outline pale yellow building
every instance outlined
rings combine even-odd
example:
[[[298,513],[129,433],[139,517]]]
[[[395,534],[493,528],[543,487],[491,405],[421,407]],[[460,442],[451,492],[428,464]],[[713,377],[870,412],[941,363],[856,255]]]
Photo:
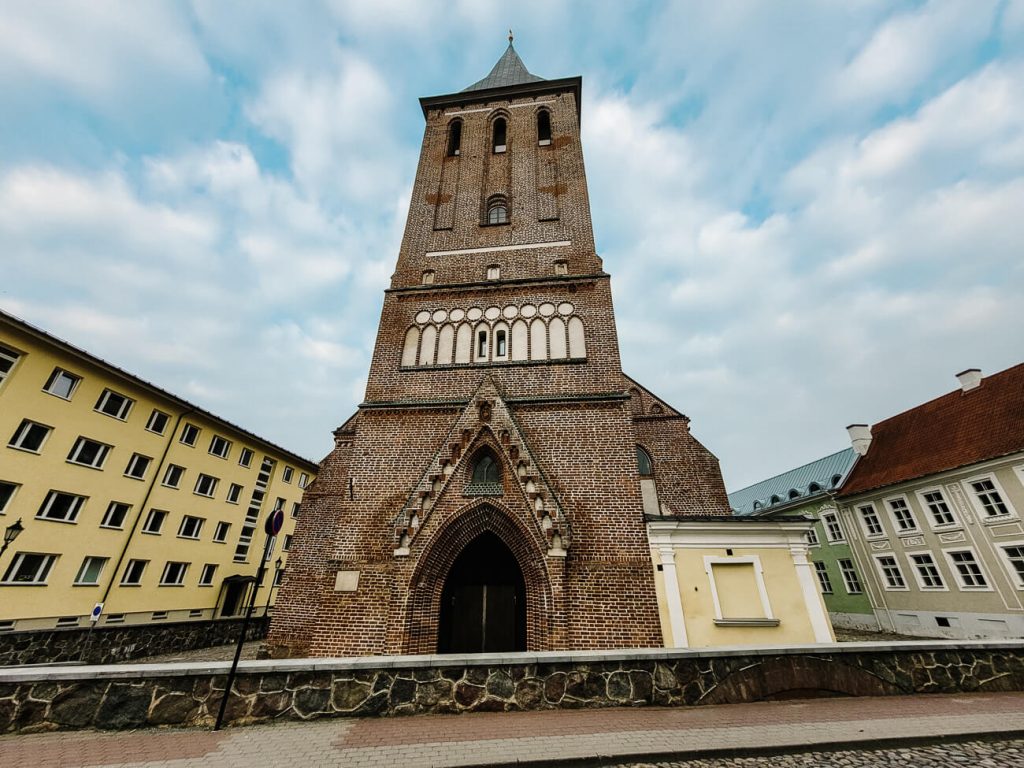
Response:
[[[268,556],[268,574],[257,594],[258,613],[271,605],[287,565],[288,550],[304,487],[313,480],[316,465],[6,313],[0,312],[0,523],[0,532],[19,521],[25,529],[0,557],[0,630],[87,626],[95,604],[103,603],[99,625],[207,619],[238,614],[252,585],[265,540],[263,521],[270,509],[283,507],[285,523]]]
[[[809,556],[807,535],[814,521],[797,516],[793,518],[735,517],[648,519],[648,534],[651,545],[663,639],[666,647],[693,648],[732,646],[765,646],[836,642]]]

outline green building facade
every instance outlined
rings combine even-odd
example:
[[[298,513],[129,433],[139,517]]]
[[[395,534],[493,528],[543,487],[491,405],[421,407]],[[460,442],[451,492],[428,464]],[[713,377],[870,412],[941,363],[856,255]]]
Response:
[[[856,454],[848,448],[729,494],[730,505],[734,514],[743,516],[752,515],[798,514],[813,518],[817,521],[809,535],[809,552],[833,627],[877,631],[879,627],[870,599],[866,593],[861,566],[856,562],[833,497],[853,464]]]

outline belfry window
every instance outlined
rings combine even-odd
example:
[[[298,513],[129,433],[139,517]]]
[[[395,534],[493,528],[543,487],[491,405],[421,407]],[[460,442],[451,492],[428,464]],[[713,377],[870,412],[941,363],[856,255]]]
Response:
[[[487,223],[491,225],[508,223],[508,206],[506,198],[502,196],[494,196],[488,200],[487,209]]]
[[[505,357],[507,354],[507,344],[506,333],[503,329],[495,333],[495,357]]]
[[[461,142],[462,120],[456,120],[449,126],[447,149],[447,156],[451,157],[460,155],[461,151]]]
[[[488,338],[488,334],[486,330],[478,330],[477,345],[477,355],[478,359],[486,359],[487,355]]]
[[[494,121],[493,126],[492,142],[493,152],[497,154],[506,152],[507,146],[507,124],[505,119],[499,117]]]
[[[538,143],[541,147],[550,145],[552,136],[551,132],[550,113],[544,109],[537,113],[537,123]]]

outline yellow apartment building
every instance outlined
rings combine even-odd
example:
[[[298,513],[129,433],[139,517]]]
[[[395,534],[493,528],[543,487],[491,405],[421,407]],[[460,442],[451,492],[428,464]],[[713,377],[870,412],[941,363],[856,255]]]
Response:
[[[285,525],[269,551],[267,576],[257,592],[258,614],[272,604],[287,565],[288,551],[304,488],[314,477],[316,465],[4,312],[0,314],[0,532],[19,524],[24,529],[0,556],[0,631],[88,626],[95,605],[103,603],[98,625],[210,619],[238,615],[252,586],[266,539],[262,521],[275,506],[285,509]]]

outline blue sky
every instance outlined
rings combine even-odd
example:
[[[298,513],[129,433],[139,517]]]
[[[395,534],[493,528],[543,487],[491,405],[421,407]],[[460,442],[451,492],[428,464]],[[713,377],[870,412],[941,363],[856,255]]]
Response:
[[[597,244],[613,283],[624,369],[692,418],[692,431],[718,455],[731,490],[846,446],[845,424],[876,421],[955,388],[954,373],[971,366],[991,373],[1024,360],[1024,1],[957,2],[516,2],[191,2],[3,2],[0,18],[0,306],[302,454],[318,458],[331,447],[330,433],[362,399],[383,293],[396,258],[424,124],[416,97],[456,91],[483,76],[503,51],[508,26],[527,66],[540,77],[584,76],[583,139]]]

